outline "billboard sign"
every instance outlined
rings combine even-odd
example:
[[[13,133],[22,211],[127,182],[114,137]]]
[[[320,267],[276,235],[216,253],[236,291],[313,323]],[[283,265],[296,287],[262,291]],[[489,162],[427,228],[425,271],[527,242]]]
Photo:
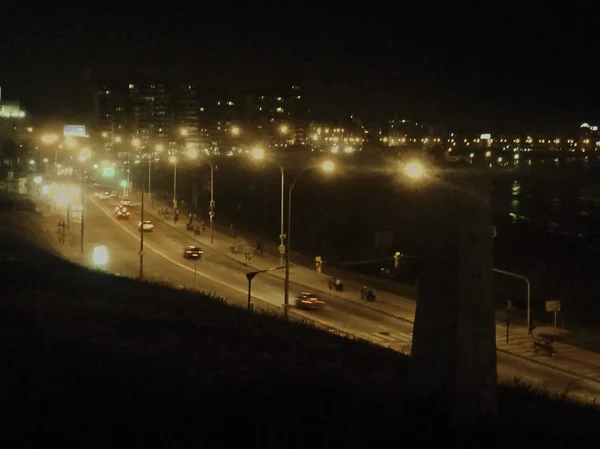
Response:
[[[85,125],[64,125],[64,136],[67,137],[86,137],[86,132]]]
[[[486,134],[481,134],[480,137],[481,140],[490,140],[491,138],[491,134],[489,133],[484,133]]]

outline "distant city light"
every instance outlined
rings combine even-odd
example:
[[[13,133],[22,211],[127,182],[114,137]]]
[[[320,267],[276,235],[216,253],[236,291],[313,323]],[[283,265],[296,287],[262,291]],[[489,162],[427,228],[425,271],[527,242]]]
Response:
[[[36,161],[35,163],[35,160],[31,159],[30,161],[29,159],[29,164],[31,165],[35,165]]]
[[[491,158],[492,153],[491,151],[487,151],[485,154],[485,156],[489,158],[490,156]]]
[[[141,140],[138,138],[134,138],[132,141],[132,146],[139,148],[141,145]]]
[[[155,150],[158,152],[162,152],[164,150],[164,146],[161,144],[156,144],[155,146]]]
[[[328,160],[322,163],[322,169],[326,172],[332,172],[335,170],[335,166],[334,162]]]
[[[58,135],[54,134],[48,134],[42,136],[42,142],[46,144],[52,144],[58,141]]]
[[[260,160],[264,159],[265,155],[265,153],[264,149],[260,148],[254,148],[251,153],[252,157],[256,160]]]
[[[422,163],[418,161],[414,161],[409,163],[405,166],[404,172],[410,179],[417,180],[423,178],[425,175],[425,169]]]
[[[40,176],[36,176],[33,181],[34,181],[34,183],[39,185],[40,184],[42,183],[42,177]]]
[[[284,125],[283,124],[280,128],[280,132],[283,134],[287,134],[289,129],[288,126]]]
[[[193,148],[187,150],[187,156],[193,159],[197,158],[199,155],[199,153],[197,149]]]
[[[120,143],[122,142],[122,138],[120,136],[116,136],[114,139],[115,144],[116,143]]]

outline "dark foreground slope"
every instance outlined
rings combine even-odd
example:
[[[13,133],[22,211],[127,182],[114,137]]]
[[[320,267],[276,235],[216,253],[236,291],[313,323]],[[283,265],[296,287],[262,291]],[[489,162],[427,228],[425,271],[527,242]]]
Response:
[[[600,416],[597,410],[528,392],[525,388],[501,387],[500,418],[495,428],[454,429],[448,422],[440,402],[412,399],[406,381],[409,359],[391,351],[360,342],[342,338],[314,328],[230,307],[213,298],[93,272],[70,264],[27,243],[2,235],[0,241],[0,383],[2,390],[0,448],[32,447],[145,447],[185,448],[190,447],[282,448],[291,447],[512,447],[567,447],[577,441],[596,441]]]

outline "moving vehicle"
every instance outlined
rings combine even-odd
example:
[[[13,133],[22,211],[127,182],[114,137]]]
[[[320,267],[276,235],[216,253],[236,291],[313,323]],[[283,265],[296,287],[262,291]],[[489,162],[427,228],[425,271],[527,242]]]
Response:
[[[119,192],[113,190],[110,194],[110,197],[113,198],[118,198],[119,196]]]
[[[143,230],[145,232],[152,232],[154,227],[154,225],[149,221],[143,221],[143,224],[142,226],[142,222],[138,223],[138,230],[142,230],[141,229],[143,225]]]
[[[125,206],[130,206],[131,204],[129,198],[125,197],[122,197],[120,201],[120,205]]]
[[[118,219],[129,219],[130,217],[130,213],[125,206],[118,206],[115,208],[115,212]]]
[[[110,198],[109,192],[96,192],[94,196],[102,200],[106,200]]]
[[[369,288],[367,286],[363,286],[361,289],[361,300],[366,301],[375,301],[376,297],[375,293]]]
[[[183,256],[187,259],[201,259],[203,254],[203,252],[200,247],[194,246],[187,246],[184,250]]]
[[[326,303],[319,299],[316,295],[311,293],[304,292],[300,293],[296,299],[296,307],[300,309],[310,310],[314,310],[319,309]]]
[[[328,285],[330,290],[335,289],[333,290],[340,291],[344,291],[344,289],[343,284],[339,278],[333,278],[329,280]]]

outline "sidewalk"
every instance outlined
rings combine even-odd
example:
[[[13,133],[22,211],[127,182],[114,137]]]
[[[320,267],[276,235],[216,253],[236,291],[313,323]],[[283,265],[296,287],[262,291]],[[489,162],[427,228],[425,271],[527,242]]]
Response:
[[[528,333],[525,325],[516,316],[511,325],[509,343],[506,343],[506,327],[501,323],[502,311],[497,315],[496,338],[498,350],[575,374],[596,381],[600,381],[600,354],[589,350],[557,341],[553,341],[554,355],[550,357],[542,351],[533,352],[533,338]],[[376,290],[377,300],[371,304],[360,300],[360,289],[363,284],[348,279],[349,275],[344,277],[345,292],[332,292],[328,287],[329,275],[317,273],[313,270],[296,264],[290,266],[290,282],[306,287],[312,290],[343,299],[408,322],[413,323],[416,307],[416,301],[410,297],[395,295],[386,291]],[[177,231],[195,239],[206,248],[210,248],[248,267],[248,270],[265,270],[280,266],[280,258],[266,252],[261,256],[253,256],[251,260],[247,260],[244,253],[247,251],[253,254],[253,245],[247,241],[246,246],[240,245],[237,254],[233,254],[230,247],[235,240],[233,236],[214,230],[214,244],[210,244],[210,228],[207,221],[206,231],[197,236],[184,229],[189,217],[181,212],[179,222],[175,224],[171,214],[166,222]],[[383,346],[394,347],[402,347],[404,353],[410,343],[404,334],[395,335],[389,334],[377,335],[365,339],[374,340]],[[145,210],[158,220],[166,220],[156,214],[159,207],[170,207],[167,203],[155,199],[153,210]],[[534,337],[550,334],[555,330],[543,327],[534,329]],[[283,269],[267,273],[268,274],[283,280],[285,276]]]

